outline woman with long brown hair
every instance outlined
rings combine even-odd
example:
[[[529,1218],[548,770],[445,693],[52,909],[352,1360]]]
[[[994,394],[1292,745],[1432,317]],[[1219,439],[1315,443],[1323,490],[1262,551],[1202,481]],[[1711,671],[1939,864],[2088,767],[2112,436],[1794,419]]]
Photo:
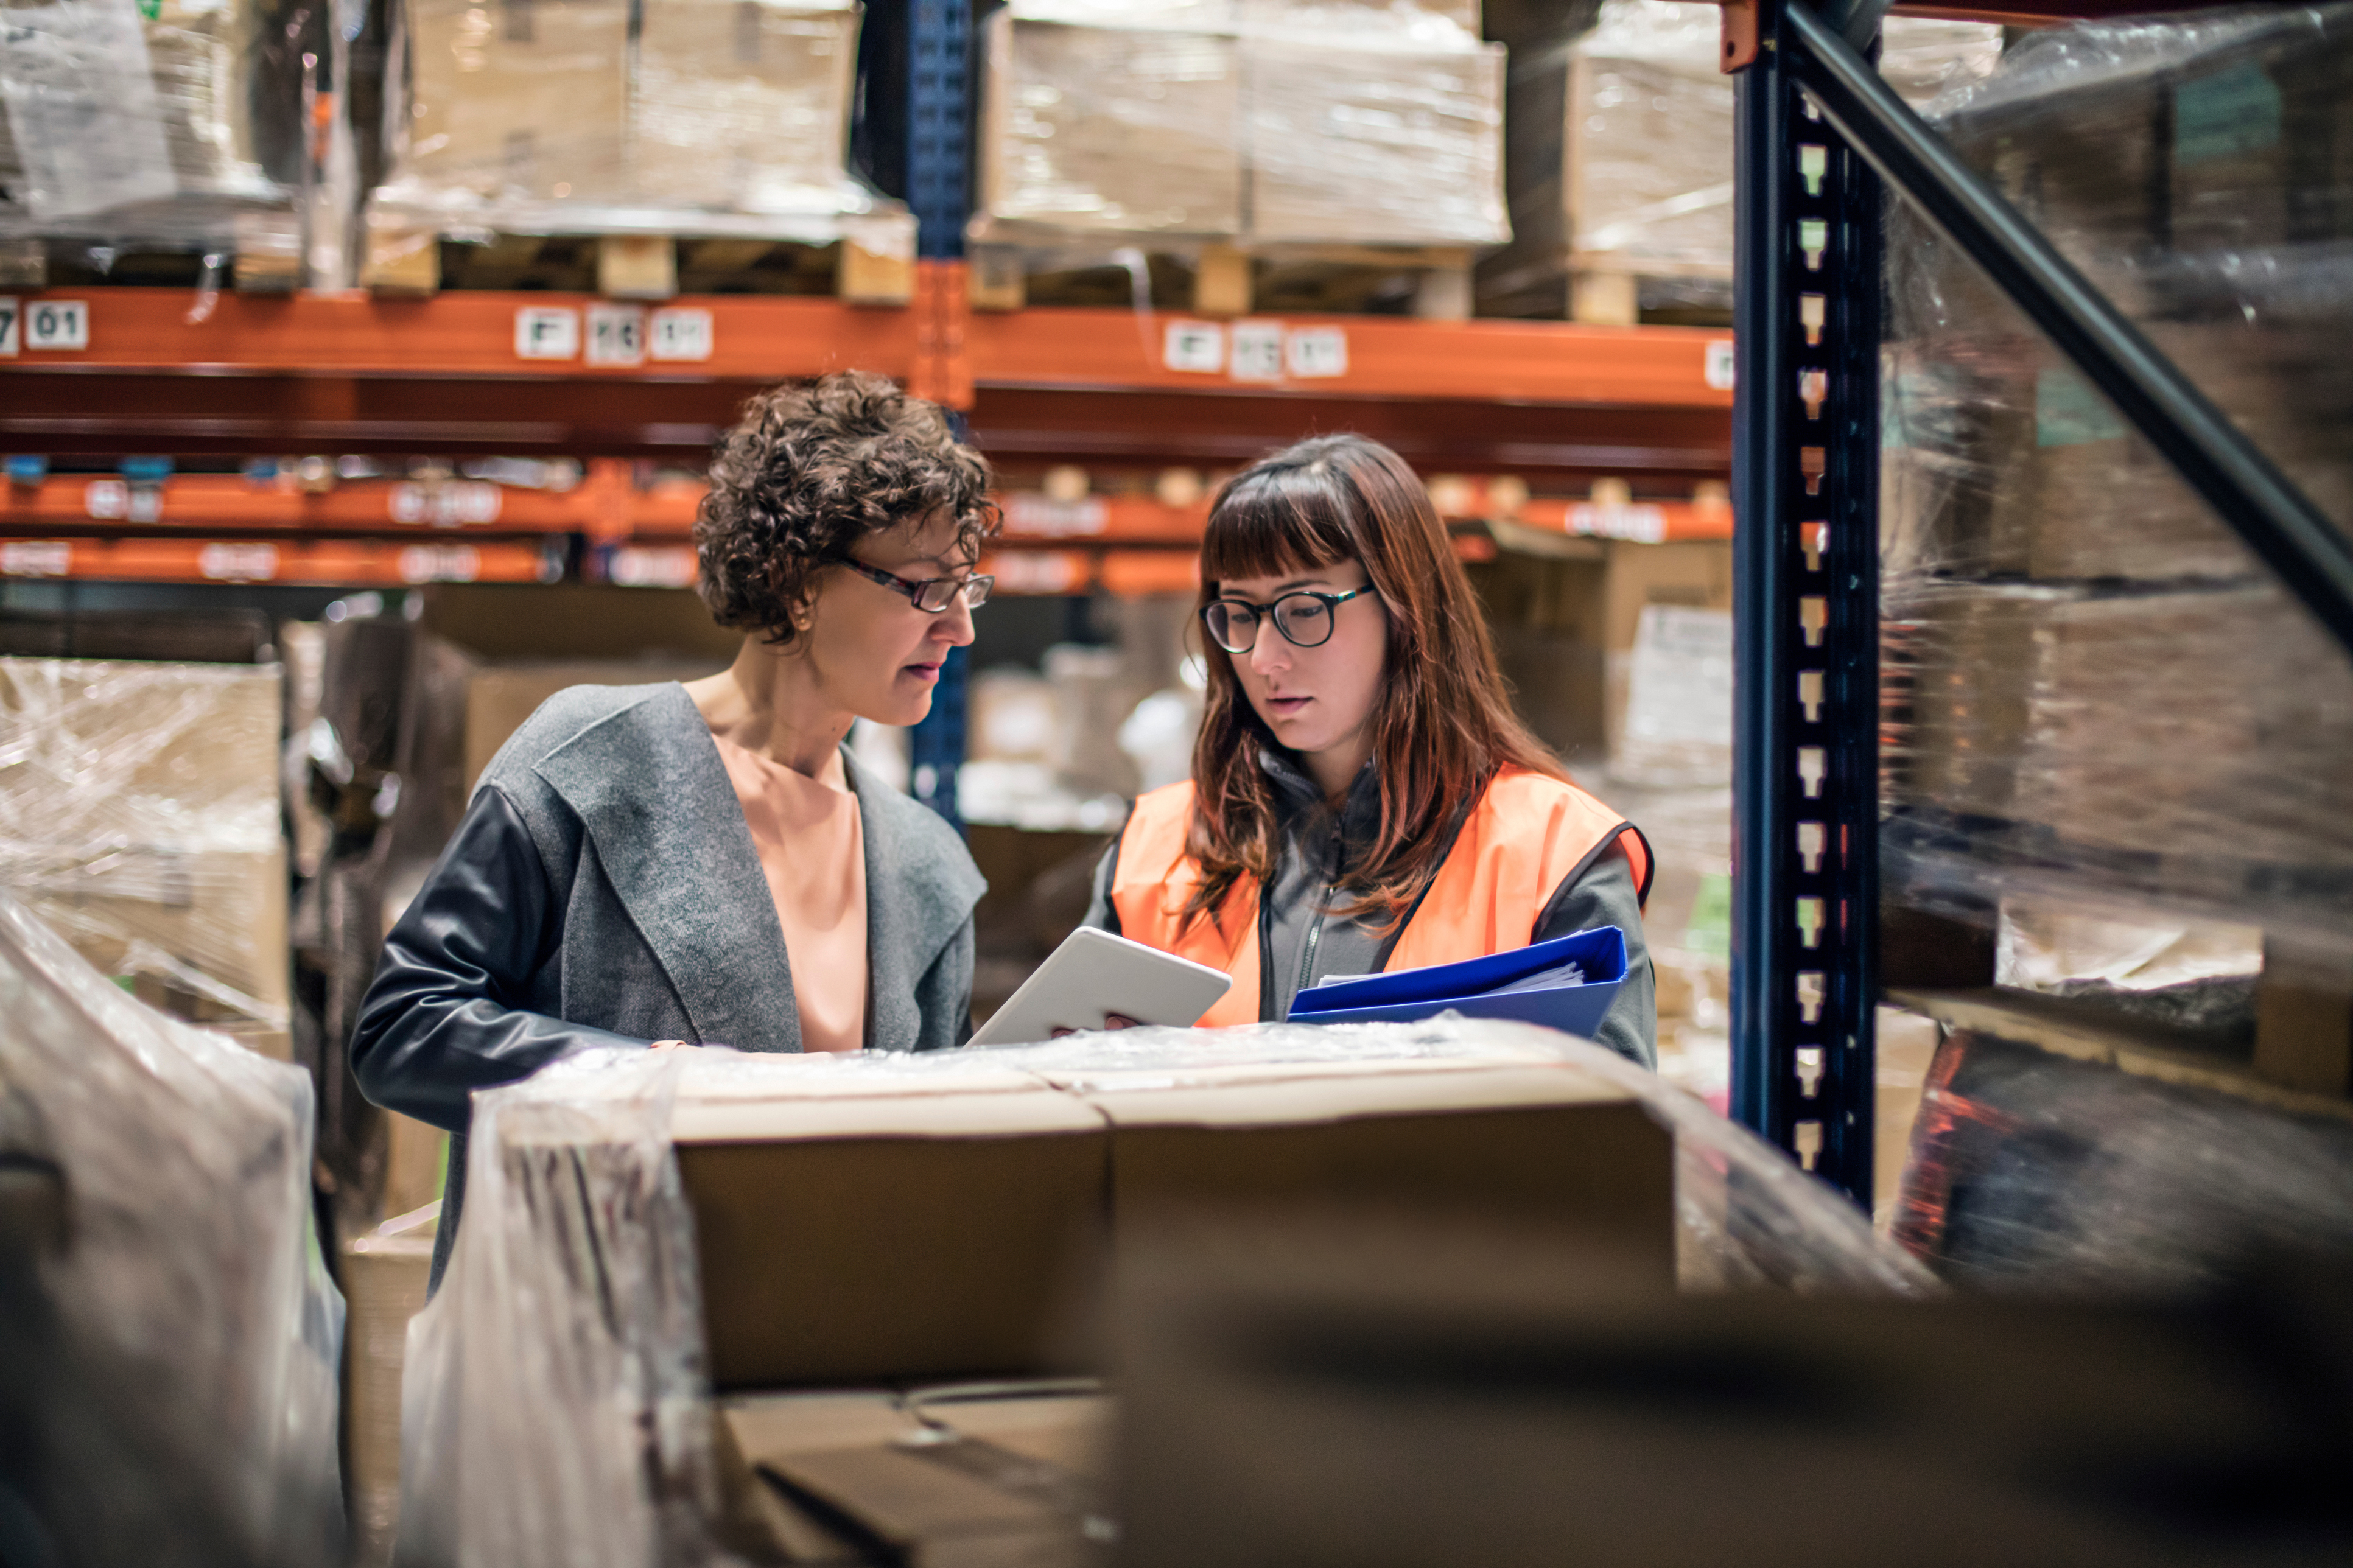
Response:
[[[1366,437],[1336,435],[1303,441],[1244,470],[1219,493],[1203,541],[1200,617],[1207,635],[1208,700],[1189,782],[1146,793],[1100,866],[1087,923],[1227,970],[1236,984],[1203,1025],[1282,1019],[1298,991],[1327,978],[1460,961],[1610,924],[1626,934],[1628,980],[1596,1034],[1600,1042],[1646,1067],[1656,1058],[1653,980],[1640,922],[1651,858],[1641,833],[1577,784],[1513,712],[1481,610],[1421,481],[1397,454]]]

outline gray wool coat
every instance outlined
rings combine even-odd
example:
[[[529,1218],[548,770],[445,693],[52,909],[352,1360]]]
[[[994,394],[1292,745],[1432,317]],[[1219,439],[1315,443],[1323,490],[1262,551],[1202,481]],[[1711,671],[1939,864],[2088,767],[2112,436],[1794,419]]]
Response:
[[[738,801],[702,714],[677,683],[646,687],[569,689],[550,699],[514,733],[483,773],[460,828],[388,939],[351,1047],[355,1077],[371,1100],[445,1128],[454,1135],[433,1276],[437,1284],[460,1217],[470,1097],[589,1046],[639,1046],[668,1037],[756,1052],[801,1049],[791,970],[775,904]],[[958,1047],[968,1036],[974,952],[973,910],[986,885],[958,836],[930,809],[875,780],[844,754],[862,817],[868,905],[869,1049],[924,1050]]]

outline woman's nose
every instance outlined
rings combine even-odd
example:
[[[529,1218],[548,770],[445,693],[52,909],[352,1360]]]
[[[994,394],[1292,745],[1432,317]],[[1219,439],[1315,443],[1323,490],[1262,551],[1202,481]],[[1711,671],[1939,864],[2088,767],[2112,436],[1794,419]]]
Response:
[[[935,619],[934,632],[948,647],[967,646],[975,641],[974,611],[959,595]]]
[[[1276,629],[1271,620],[1261,620],[1255,642],[1248,657],[1253,670],[1264,674],[1289,668],[1291,661],[1289,643]]]

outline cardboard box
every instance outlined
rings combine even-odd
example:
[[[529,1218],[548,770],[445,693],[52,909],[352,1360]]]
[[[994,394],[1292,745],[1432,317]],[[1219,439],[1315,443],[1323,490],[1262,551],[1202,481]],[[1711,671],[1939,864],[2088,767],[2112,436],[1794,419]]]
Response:
[[[368,1568],[390,1563],[399,1511],[402,1390],[407,1323],[425,1306],[435,1233],[431,1215],[405,1215],[344,1245],[338,1277],[348,1306],[344,1426],[355,1564]]]
[[[401,171],[429,187],[490,199],[580,200],[616,195],[628,186],[624,151],[628,99],[629,6],[622,0],[505,0],[494,8],[454,0],[415,0],[407,6],[410,118]]]
[[[1008,8],[988,18],[978,158],[979,209],[975,226],[983,233],[1008,225],[1079,233],[1222,237],[1239,233],[1243,222],[1240,62],[1232,33],[1090,26],[1016,17]]]
[[[843,183],[860,13],[853,0],[831,4],[767,0],[645,0],[630,115],[633,177],[638,189],[669,203],[762,211],[830,210]]]

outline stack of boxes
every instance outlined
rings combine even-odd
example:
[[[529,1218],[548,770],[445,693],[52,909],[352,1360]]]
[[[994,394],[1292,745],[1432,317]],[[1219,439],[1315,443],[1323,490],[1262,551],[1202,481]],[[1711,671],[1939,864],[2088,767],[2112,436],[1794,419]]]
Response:
[[[2342,889],[2353,876],[2353,679],[2331,644],[2151,447],[1946,244],[1899,210],[1890,247],[1893,313],[1883,512],[1887,531],[1891,797],[1927,836],[1889,863],[1896,878],[1962,879],[1992,855],[1951,852],[1972,834],[1993,833],[2054,882],[2176,900],[2264,922],[2341,924]],[[2036,39],[1945,124],[1954,142],[2340,526],[2353,526],[2353,463],[2341,435],[2353,417],[2353,30],[2341,12],[2240,16],[2195,26],[2084,28]]]

